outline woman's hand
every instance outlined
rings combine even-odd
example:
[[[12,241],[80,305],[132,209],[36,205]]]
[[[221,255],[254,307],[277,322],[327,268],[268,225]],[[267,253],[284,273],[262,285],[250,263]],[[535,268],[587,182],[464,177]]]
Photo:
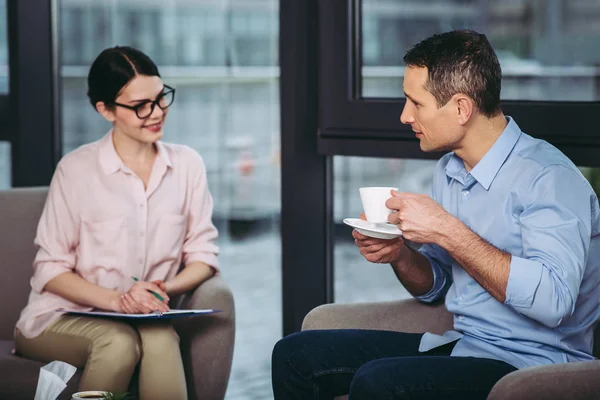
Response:
[[[151,282],[151,283],[159,287],[165,294],[164,298],[167,299],[166,294],[166,285],[164,281],[160,280],[155,280]]]
[[[146,282],[142,281],[137,281],[128,291],[120,296],[120,306],[125,313],[136,314],[145,314],[153,312],[165,312],[170,310],[168,304],[169,298],[165,291],[165,284],[161,281]],[[165,300],[164,302],[155,297],[150,291],[152,291],[162,296]]]

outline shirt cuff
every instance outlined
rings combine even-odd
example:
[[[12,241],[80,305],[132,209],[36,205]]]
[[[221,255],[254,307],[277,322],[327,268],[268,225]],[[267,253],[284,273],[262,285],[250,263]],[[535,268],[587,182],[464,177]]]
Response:
[[[428,260],[431,266],[433,274],[433,283],[432,287],[429,292],[423,295],[415,296],[415,298],[422,302],[431,303],[438,299],[441,296],[445,286],[446,286],[446,280],[447,278],[445,273],[434,259],[427,254],[422,252],[421,254],[425,256]]]
[[[510,305],[514,307],[531,308],[542,277],[543,267],[540,262],[514,256],[512,256],[511,261],[507,287],[505,304]]]
[[[62,273],[71,272],[72,270],[71,268],[63,264],[50,262],[37,265],[33,276],[30,281],[31,287],[38,293],[42,293],[47,283],[54,278]]]
[[[195,253],[189,253],[183,256],[183,261],[186,266],[195,262],[201,262],[213,268],[218,275],[220,271],[217,255],[210,253],[205,253],[197,252]]]

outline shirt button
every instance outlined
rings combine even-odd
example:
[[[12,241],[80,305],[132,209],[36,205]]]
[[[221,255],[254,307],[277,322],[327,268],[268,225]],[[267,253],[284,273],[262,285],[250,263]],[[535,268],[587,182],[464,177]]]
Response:
[[[462,316],[460,316],[457,318],[461,321],[464,320],[464,316],[460,315]]]
[[[462,301],[462,297],[460,296],[455,299],[458,301]]]
[[[139,207],[140,205],[140,208],[143,208],[144,207],[144,203],[140,203]]]
[[[145,236],[144,235],[144,232],[140,232],[139,235],[141,237]]]
[[[463,190],[462,193],[464,197],[465,195],[465,197],[469,195],[469,190]]]
[[[139,264],[142,264],[143,263],[143,259],[141,258],[138,259]]]

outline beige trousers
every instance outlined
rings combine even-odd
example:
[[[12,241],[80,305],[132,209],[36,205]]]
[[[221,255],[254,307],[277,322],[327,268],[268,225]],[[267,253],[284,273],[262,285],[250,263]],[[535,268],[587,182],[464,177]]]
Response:
[[[182,400],[187,399],[186,380],[179,345],[179,337],[171,324],[165,321],[137,321],[131,324],[115,320],[64,315],[50,326],[40,335],[29,340],[17,332],[15,340],[17,354],[27,358],[47,362],[58,360],[66,362],[78,368],[83,368],[83,373],[78,390],[104,390],[116,392],[123,392],[127,391],[136,367],[139,362],[139,400]]]

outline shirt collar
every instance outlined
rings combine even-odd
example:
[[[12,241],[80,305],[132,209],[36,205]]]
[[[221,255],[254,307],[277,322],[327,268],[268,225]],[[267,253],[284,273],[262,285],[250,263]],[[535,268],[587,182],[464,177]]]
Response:
[[[469,175],[479,182],[487,191],[517,142],[522,132],[516,123],[511,117],[507,117],[508,123],[503,132],[484,156],[468,174],[462,161],[459,157],[454,154],[446,166],[446,175],[450,178],[459,180],[464,184],[468,179]]]
[[[99,159],[103,171],[108,175],[120,170],[131,172],[131,171],[123,162],[117,153],[112,140],[113,131],[111,130],[100,140]],[[164,144],[159,141],[156,144],[158,152],[157,153],[157,161],[172,169],[172,163]]]
[[[171,168],[173,167],[169,154],[164,145],[161,141],[157,141],[156,144],[158,152],[157,153],[157,160],[161,160],[164,165]]]
[[[103,170],[107,175],[115,172],[125,167],[124,163],[122,161],[115,150],[114,145],[112,139],[112,129],[100,140],[99,161],[101,165]]]

